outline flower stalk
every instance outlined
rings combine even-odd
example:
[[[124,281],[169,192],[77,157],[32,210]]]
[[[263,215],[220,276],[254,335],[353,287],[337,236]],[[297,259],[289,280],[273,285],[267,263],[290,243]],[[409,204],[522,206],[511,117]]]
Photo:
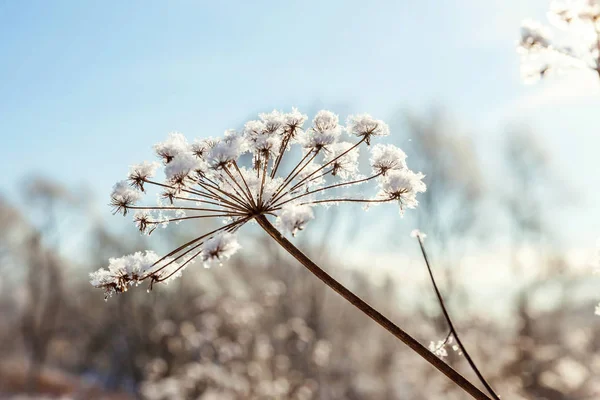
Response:
[[[488,396],[451,367],[436,356],[415,339],[351,291],[344,286],[323,270],[289,241],[268,221],[266,217],[261,215],[255,218],[258,224],[280,245],[291,255],[319,279],[349,302],[400,340],[433,366],[445,375],[475,399],[484,400],[490,400]]]
[[[480,371],[466,349],[462,342],[454,325],[447,309],[441,293],[435,280],[424,245],[422,235],[418,232],[416,235],[430,278],[444,317],[450,330],[450,333],[444,342],[447,341],[451,334],[454,338],[462,353],[473,371],[494,400],[500,400],[500,397],[496,393]]]

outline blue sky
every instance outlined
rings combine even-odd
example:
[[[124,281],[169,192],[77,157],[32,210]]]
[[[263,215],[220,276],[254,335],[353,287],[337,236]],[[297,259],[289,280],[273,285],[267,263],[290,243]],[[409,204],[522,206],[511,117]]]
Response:
[[[577,205],[562,216],[569,232],[583,236],[574,241],[591,245],[600,234],[599,184],[597,161],[600,82],[592,76],[566,77],[527,87],[520,82],[515,46],[521,19],[531,16],[544,19],[547,1],[383,1],[270,1],[20,1],[0,0],[0,133],[2,146],[0,192],[13,194],[18,182],[26,173],[39,172],[70,184],[84,184],[92,188],[103,203],[113,183],[125,175],[128,165],[151,157],[151,145],[163,139],[169,131],[180,131],[191,137],[218,135],[260,111],[297,106],[302,110],[319,107],[371,113],[378,118],[389,119],[399,108],[420,111],[432,104],[442,105],[471,130],[489,154],[501,143],[504,125],[515,121],[528,123],[541,136],[554,158],[556,172],[576,190]]]

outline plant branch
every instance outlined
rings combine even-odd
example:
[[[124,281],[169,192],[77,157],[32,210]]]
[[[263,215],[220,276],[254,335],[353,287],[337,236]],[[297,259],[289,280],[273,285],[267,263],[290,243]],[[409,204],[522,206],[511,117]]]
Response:
[[[255,218],[259,225],[279,244],[291,255],[318,278],[369,317],[391,333],[459,386],[474,398],[480,400],[490,400],[489,397],[451,367],[437,357],[415,339],[360,298],[324,271],[290,242],[269,222],[265,216],[261,215]]]
[[[494,400],[500,400],[500,398],[483,376],[470,356],[461,341],[448,312],[444,301],[436,282],[426,253],[421,235],[417,234],[417,239],[428,270],[429,275],[444,316],[450,330],[467,361],[483,385],[490,394]]]

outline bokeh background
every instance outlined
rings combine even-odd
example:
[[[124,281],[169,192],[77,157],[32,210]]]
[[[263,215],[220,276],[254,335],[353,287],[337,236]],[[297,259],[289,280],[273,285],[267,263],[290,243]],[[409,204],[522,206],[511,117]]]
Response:
[[[405,149],[410,167],[425,173],[428,187],[419,207],[401,218],[395,207],[364,211],[351,206],[323,210],[295,242],[329,272],[425,344],[445,338],[447,331],[411,230],[417,227],[428,235],[425,242],[455,323],[478,365],[504,399],[592,399],[600,397],[600,318],[593,313],[600,296],[597,239],[600,235],[600,175],[598,171],[600,80],[592,72],[571,74],[527,86],[521,82],[516,47],[522,18],[544,19],[548,1],[327,1],[256,2],[160,1],[0,1],[0,329],[0,398],[129,399],[462,399],[466,397],[444,377],[310,275],[257,229],[244,230],[243,251],[219,269],[189,268],[178,281],[148,293],[142,288],[107,300],[88,283],[88,273],[106,265],[108,258],[148,248],[163,250],[181,243],[198,228],[187,224],[142,238],[127,218],[112,215],[107,204],[112,183],[124,178],[130,164],[153,158],[151,146],[176,130],[191,138],[217,136],[268,110],[298,108],[311,117],[323,107],[341,116],[363,111],[389,122],[393,134],[386,140]],[[446,361],[473,379],[463,358],[451,351]]]

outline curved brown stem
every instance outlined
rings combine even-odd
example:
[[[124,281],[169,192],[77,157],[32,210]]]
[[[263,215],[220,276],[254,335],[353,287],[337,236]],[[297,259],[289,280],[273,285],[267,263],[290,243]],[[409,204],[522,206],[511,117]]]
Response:
[[[259,225],[279,244],[289,253],[318,278],[369,317],[391,333],[459,386],[474,398],[480,400],[491,400],[488,396],[476,387],[460,374],[437,357],[415,339],[360,298],[324,271],[291,243],[269,222],[265,216],[261,215],[255,218]]]
[[[490,394],[494,400],[500,400],[500,397],[498,396],[479,370],[464,346],[456,330],[445,305],[443,298],[435,280],[432,269],[429,262],[427,254],[425,250],[421,235],[417,235],[417,239],[429,273],[430,278],[445,319],[452,334],[470,366],[475,373],[482,384]]]

